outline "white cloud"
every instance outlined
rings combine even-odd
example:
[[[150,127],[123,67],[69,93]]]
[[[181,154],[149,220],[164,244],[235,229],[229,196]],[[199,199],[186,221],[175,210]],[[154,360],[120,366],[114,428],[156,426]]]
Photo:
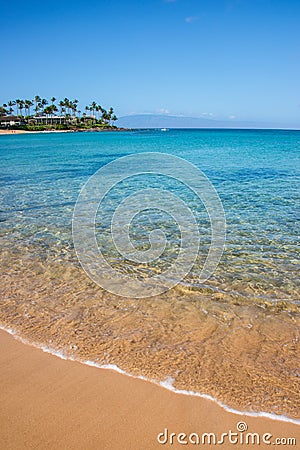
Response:
[[[185,18],[185,22],[188,23],[192,23],[198,20],[200,18],[196,16],[189,16]]]
[[[230,119],[231,119],[231,120],[236,118],[236,116],[235,115],[231,115],[227,117]]]

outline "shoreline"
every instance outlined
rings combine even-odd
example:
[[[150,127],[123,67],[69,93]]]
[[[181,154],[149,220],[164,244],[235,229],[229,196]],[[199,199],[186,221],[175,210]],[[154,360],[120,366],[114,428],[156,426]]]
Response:
[[[200,398],[213,403],[227,412],[239,416],[261,418],[266,418],[275,421],[290,423],[296,425],[300,425],[300,419],[296,419],[283,415],[278,415],[264,411],[243,411],[232,408],[216,398],[210,395],[192,391],[190,390],[182,390],[174,388],[172,384],[172,380],[169,376],[166,381],[161,381],[161,382],[149,379],[145,377],[132,374],[115,365],[111,364],[101,365],[89,360],[80,360],[66,355],[62,352],[60,352],[45,346],[32,343],[18,335],[15,331],[10,328],[6,328],[0,324],[0,334],[2,331],[13,337],[17,341],[27,346],[35,348],[55,357],[65,361],[69,361],[104,370],[109,370],[122,375],[128,377],[138,380],[142,380],[164,389],[178,395],[181,395]]]
[[[100,448],[112,450],[122,448],[137,450],[144,448],[154,449],[163,447],[157,440],[158,434],[168,430],[168,442],[164,447],[171,448],[183,448],[178,442],[169,443],[169,433],[177,433],[213,433],[220,435],[230,430],[236,431],[237,423],[244,422],[248,427],[249,433],[258,433],[261,437],[265,432],[273,435],[272,439],[286,437],[300,439],[300,427],[293,423],[269,419],[265,417],[254,417],[227,412],[211,400],[188,395],[179,395],[153,383],[121,374],[108,368],[102,370],[74,361],[60,359],[39,349],[21,342],[6,332],[0,329],[0,368],[1,390],[0,395],[1,407],[0,418],[0,446],[7,449],[52,448]],[[270,447],[261,441],[259,445],[233,445],[237,449],[251,448],[257,449]],[[215,445],[206,445],[206,448],[215,448]],[[232,447],[227,443],[226,448]]]
[[[91,128],[89,129],[77,129],[57,130],[53,129],[53,130],[32,131],[19,129],[13,130],[4,129],[0,129],[0,136],[3,135],[28,134],[39,134],[60,133],[75,133],[96,132],[116,132],[131,131],[131,129],[125,128],[120,128],[112,129],[108,128],[104,129]]]
[[[169,381],[169,389],[205,394],[236,411],[266,412],[299,420],[299,380],[295,371],[298,360],[294,346],[297,341],[296,324],[285,311],[289,306],[280,305],[273,311],[267,304],[263,307],[233,305],[236,300],[209,293],[191,296],[190,291],[170,291],[164,296],[140,301],[129,299],[120,300],[95,285],[90,285],[85,273],[78,266],[49,259],[45,262],[37,254],[38,246],[27,253],[11,253],[7,239],[3,244],[3,258],[2,263],[4,278],[0,311],[2,325],[33,345],[77,361],[88,362],[98,366],[112,365],[123,369],[126,373],[159,383]],[[284,372],[279,370],[284,357]],[[64,266],[64,276],[60,274]]]
[[[114,132],[137,131],[158,131],[162,129],[160,127],[156,128],[147,128],[141,127],[137,128],[135,127],[129,128],[125,128],[121,127],[114,129],[98,129],[92,128],[88,129],[52,130],[34,131],[22,130],[16,130],[0,129],[0,135],[31,134],[38,134],[61,133],[75,133],[98,132]],[[221,127],[217,128],[213,128],[209,127],[207,128],[203,127],[201,128],[168,128],[168,130],[197,131],[201,130],[206,131],[210,131],[214,130],[221,131],[299,131],[300,133],[300,128],[232,128],[223,128]]]

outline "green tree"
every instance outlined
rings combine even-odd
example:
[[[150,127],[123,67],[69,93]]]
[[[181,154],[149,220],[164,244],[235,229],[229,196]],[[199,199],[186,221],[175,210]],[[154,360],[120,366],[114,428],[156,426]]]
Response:
[[[25,115],[30,116],[30,108],[35,104],[30,100],[26,99],[24,102],[25,111]]]
[[[36,106],[35,107],[35,112],[37,116],[40,108],[39,106],[41,101],[41,100],[40,96],[36,95],[34,99],[34,100]]]
[[[109,124],[111,124],[112,114],[113,116],[114,111],[112,107],[111,106],[108,112],[108,116]]]
[[[113,116],[112,114],[111,120],[114,122],[118,120],[117,116],[114,114]]]
[[[44,98],[40,101],[41,108],[43,109],[43,113],[45,108],[48,104],[48,101]]]
[[[66,109],[66,113],[69,114],[70,112],[70,100],[68,98],[64,98],[64,105]]]
[[[93,114],[93,119],[95,119],[95,110],[97,106],[97,103],[94,101],[92,102],[90,108],[91,106],[92,116]]]
[[[60,125],[62,122],[62,115],[64,115],[65,111],[65,104],[63,100],[62,99],[59,103],[60,113]]]
[[[54,104],[53,104],[50,106],[51,110],[51,114],[53,114],[54,115],[57,111],[58,113],[58,109],[56,105]]]
[[[95,109],[96,113],[96,117],[98,120],[99,122],[100,116],[100,111],[101,111],[100,107],[101,109],[100,105],[97,105]]]
[[[0,106],[0,116],[4,116],[8,114],[8,112],[4,105],[2,106]]]
[[[23,117],[23,111],[25,104],[26,103],[22,100],[19,100],[19,108],[21,117]]]
[[[78,100],[76,99],[74,99],[72,103],[71,101],[71,105],[70,105],[74,116],[76,116],[77,107],[78,103]]]
[[[45,107],[44,112],[47,116],[49,118],[50,115],[50,123],[53,124],[53,117],[54,113],[58,111],[58,109],[56,105],[52,104]],[[46,122],[48,125],[48,118],[47,120],[46,118]]]
[[[47,116],[46,123],[47,125],[48,123],[48,117],[51,115],[52,111],[51,106],[46,106],[43,111],[43,113]]]
[[[21,100],[20,99],[16,99],[15,101],[16,107],[16,111],[17,109],[16,114],[18,117],[19,115],[20,104]]]
[[[107,111],[103,108],[102,109],[102,122],[106,124],[107,124],[107,121],[108,123],[110,117]]]
[[[14,102],[16,101],[9,101],[8,103],[9,111],[8,109],[9,113],[9,114],[13,114],[14,112],[14,107],[16,103]]]

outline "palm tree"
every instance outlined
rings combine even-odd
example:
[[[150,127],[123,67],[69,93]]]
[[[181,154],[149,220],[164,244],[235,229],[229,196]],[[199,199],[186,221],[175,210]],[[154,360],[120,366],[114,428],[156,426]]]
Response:
[[[55,112],[58,112],[58,109],[56,105],[52,104],[51,107],[52,112],[51,110],[53,116],[54,114],[55,116]],[[53,119],[52,122],[53,124]]]
[[[86,123],[90,126],[92,126],[96,123],[109,124],[112,126],[117,119],[112,106],[107,110],[93,100],[89,106],[85,106],[85,112],[78,110],[79,101],[75,99],[71,102],[67,97],[60,101],[59,102],[57,107],[55,103],[57,99],[54,97],[51,98],[49,104],[47,100],[37,95],[34,100],[24,99],[26,100],[18,99],[14,101],[10,101],[2,105],[0,110],[1,114],[10,114],[14,113],[14,106],[16,106],[16,115],[23,118],[25,114],[25,123],[32,117],[31,114],[30,108],[35,105],[34,111],[37,117],[42,112],[47,116],[46,123],[47,125],[50,120],[50,116],[54,115],[59,109],[60,123],[61,125],[63,117],[65,117],[65,123],[75,123],[75,119],[78,124],[81,122]],[[25,113],[23,116],[23,111],[25,108]],[[51,117],[51,124],[53,121]]]
[[[31,115],[30,113],[30,109],[33,105],[34,107],[34,102],[30,100],[29,101],[28,105],[29,109],[29,117]]]
[[[30,108],[35,104],[30,100],[26,99],[24,103],[25,111],[25,115],[27,110],[27,116],[30,116]]]
[[[96,111],[96,115],[98,112],[98,119],[99,121],[99,117],[100,107],[101,109],[100,105],[97,105],[95,109]]]
[[[97,104],[94,100],[91,105],[92,110],[93,114],[94,117],[95,115],[95,110],[97,106]]]
[[[25,116],[28,116],[28,101],[30,100],[26,99],[25,98],[24,102]]]
[[[74,115],[76,118],[76,113],[78,101],[77,99],[74,99],[72,103],[71,101],[71,108]]]
[[[61,117],[65,111],[65,107],[64,109],[65,104],[64,101],[61,100],[59,103],[60,111],[60,125],[61,123]]]
[[[21,100],[20,99],[16,99],[15,102],[17,109],[16,107],[17,111],[16,110],[17,117],[19,114],[19,109],[21,108],[19,108]]]
[[[111,124],[112,114],[113,116],[114,111],[112,107],[110,107],[108,114],[109,119],[108,117],[108,119],[110,124]]]
[[[51,115],[51,106],[46,106],[43,111],[43,115],[44,113],[47,117],[46,122],[46,126],[48,123],[48,116]]]
[[[51,106],[50,104],[51,112],[53,114],[58,111],[58,109],[56,105],[52,104]]]
[[[15,101],[9,101],[8,104],[9,110],[9,114],[12,114],[14,112],[14,108],[13,108],[15,105],[16,104]]]
[[[54,114],[54,113],[58,111],[58,107],[57,109],[56,105],[53,104],[48,106],[44,109],[44,113],[48,116],[51,116],[51,124],[53,124],[53,120],[52,117]],[[48,121],[47,119],[47,123],[48,125]]]
[[[94,110],[92,104],[89,109],[90,111],[90,116],[92,124],[94,124]]]
[[[46,106],[47,104],[48,106],[48,101],[44,98],[43,98],[40,103],[42,109],[44,110]]]
[[[41,100],[40,96],[36,95],[34,99],[35,105],[36,105],[35,107],[35,111],[36,115],[38,115],[39,107]]]
[[[47,116],[49,116],[51,113],[51,106],[47,106],[46,108],[45,106],[43,113]]]
[[[102,121],[103,123],[107,123],[107,121],[108,121],[110,117],[107,111],[103,108],[102,111]]]
[[[7,112],[8,114],[7,108],[7,104],[5,103],[3,103],[2,107],[1,105],[2,114],[0,113],[1,116],[6,116]]]
[[[68,98],[64,98],[64,103],[66,110],[66,111],[69,115],[70,104],[70,100]]]
[[[8,112],[5,106],[5,104],[2,106],[0,106],[0,116],[4,116],[7,115],[7,111]]]
[[[115,114],[111,117],[112,122],[113,121],[114,122],[118,120],[118,119]]]
[[[23,112],[24,106],[25,104],[23,100],[19,100],[19,104],[20,114],[22,118],[23,116]]]

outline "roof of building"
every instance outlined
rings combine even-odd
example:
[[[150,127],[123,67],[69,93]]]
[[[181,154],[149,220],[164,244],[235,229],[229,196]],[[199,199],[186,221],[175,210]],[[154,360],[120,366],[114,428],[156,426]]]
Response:
[[[5,121],[16,121],[21,119],[17,116],[10,115],[8,116],[4,116],[0,117],[0,121],[2,122]]]

